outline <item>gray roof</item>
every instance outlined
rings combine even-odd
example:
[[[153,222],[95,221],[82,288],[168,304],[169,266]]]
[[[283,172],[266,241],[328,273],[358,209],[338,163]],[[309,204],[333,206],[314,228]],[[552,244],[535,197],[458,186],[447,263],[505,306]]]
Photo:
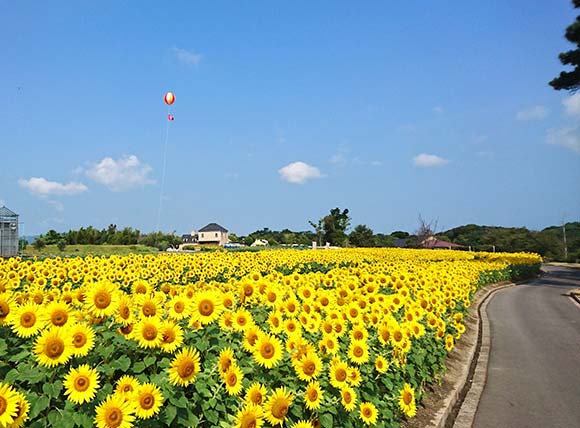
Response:
[[[18,215],[4,206],[1,206],[0,209],[0,217],[17,217]]]
[[[221,226],[216,223],[211,223],[207,225],[199,230],[199,232],[215,232],[213,231],[222,232],[229,232],[225,228]]]

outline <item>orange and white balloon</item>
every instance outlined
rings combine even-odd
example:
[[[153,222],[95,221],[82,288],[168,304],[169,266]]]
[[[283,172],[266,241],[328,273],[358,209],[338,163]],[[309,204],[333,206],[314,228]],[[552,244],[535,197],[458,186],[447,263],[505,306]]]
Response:
[[[175,95],[171,92],[167,92],[164,97],[164,100],[167,105],[171,105],[174,103],[175,99]]]

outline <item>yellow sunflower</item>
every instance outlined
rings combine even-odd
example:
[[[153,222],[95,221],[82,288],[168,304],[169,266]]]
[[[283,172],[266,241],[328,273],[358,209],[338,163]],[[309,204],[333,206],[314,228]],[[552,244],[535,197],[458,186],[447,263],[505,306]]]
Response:
[[[292,404],[293,398],[292,394],[283,387],[281,387],[276,389],[266,402],[264,408],[266,418],[271,425],[282,425],[284,422],[290,406]]]
[[[363,364],[369,361],[369,355],[367,343],[363,341],[352,341],[349,346],[348,355],[349,360],[359,365]]]
[[[171,320],[167,320],[162,322],[160,326],[161,342],[160,347],[164,352],[173,353],[177,349],[183,344],[184,337],[184,333],[182,327]]]
[[[243,346],[246,351],[251,352],[253,351],[260,332],[260,329],[256,326],[252,326],[248,328],[247,328],[244,333],[244,337]]]
[[[246,392],[245,401],[250,404],[261,406],[266,398],[267,390],[265,386],[258,382],[254,382],[249,387]]]
[[[407,383],[405,383],[403,389],[399,393],[399,406],[400,408],[406,416],[411,417],[415,416],[416,412],[416,405],[415,400],[414,389]]]
[[[88,325],[78,323],[80,324],[75,324],[70,327],[69,333],[72,337],[73,349],[73,355],[80,357],[88,355],[89,351],[94,347],[94,340],[95,334],[93,329]]]
[[[314,428],[314,426],[310,421],[304,420],[299,420],[299,421],[292,425],[291,428]]]
[[[84,364],[75,369],[71,368],[64,380],[63,384],[65,388],[65,393],[68,397],[69,400],[77,404],[80,404],[91,401],[94,397],[99,386],[99,374],[95,369],[91,369],[87,364]]]
[[[251,326],[255,324],[252,316],[250,312],[245,309],[241,308],[234,312],[233,317],[233,324],[232,326],[234,330],[242,332]]]
[[[233,350],[228,347],[221,349],[218,359],[218,369],[222,375],[227,372],[231,365],[235,365],[236,363]]]
[[[308,352],[297,360],[293,360],[293,365],[298,376],[301,380],[305,381],[309,381],[316,378],[320,373],[322,371],[323,365],[322,361],[315,351]]]
[[[18,407],[19,401],[18,396],[16,392],[10,385],[6,384],[0,383],[0,427],[9,426],[13,423],[18,416]]]
[[[224,308],[222,302],[220,295],[216,292],[212,290],[200,292],[194,296],[191,306],[191,322],[199,321],[202,325],[207,325],[218,319]]]
[[[177,386],[186,386],[193,382],[200,370],[200,354],[196,349],[190,348],[186,348],[179,352],[172,361],[168,370],[169,378],[170,383]]]
[[[15,305],[15,303],[13,299],[9,293],[0,293],[0,326],[4,325],[10,313]]]
[[[183,296],[174,296],[168,303],[168,316],[173,319],[178,320],[184,319],[185,317],[189,316],[190,310],[190,303],[191,303],[188,299]]]
[[[375,360],[375,368],[378,372],[382,374],[387,372],[389,367],[389,363],[388,362],[382,355],[378,355]]]
[[[133,302],[131,297],[123,293],[120,297],[118,303],[117,308],[115,314],[115,319],[120,325],[126,326],[133,323],[135,316],[134,317]]]
[[[345,387],[348,379],[348,364],[343,361],[337,360],[330,365],[330,381],[331,385],[335,387],[341,389],[339,388]]]
[[[452,351],[454,347],[454,339],[452,335],[451,334],[447,334],[445,337],[445,349],[446,349],[448,353]]]
[[[359,386],[362,381],[362,377],[361,373],[359,369],[355,367],[349,367],[348,374],[348,383],[353,386]]]
[[[48,330],[44,330],[40,336],[36,340],[34,347],[34,352],[40,365],[51,367],[66,363],[73,354],[73,349],[72,338],[68,332],[68,331],[58,327],[54,327]]]
[[[263,413],[261,407],[257,405],[251,404],[246,404],[243,408],[239,410],[235,418],[234,428],[260,428],[263,424]]]
[[[137,390],[133,396],[133,400],[136,416],[141,419],[148,419],[155,415],[159,412],[164,401],[164,398],[158,386],[152,383],[143,383]]]
[[[49,326],[60,327],[64,327],[67,323],[71,321],[71,309],[66,303],[59,301],[54,301],[46,306],[45,311],[45,315],[48,322]]]
[[[110,395],[96,409],[95,423],[98,428],[131,428],[134,420],[134,404],[130,401],[125,401],[122,396]]]
[[[22,393],[16,392],[18,403],[18,408],[16,416],[13,421],[11,425],[8,426],[11,428],[19,428],[23,427],[28,418],[28,413],[30,408],[30,404]]]
[[[310,382],[306,388],[304,395],[304,399],[306,406],[309,410],[316,410],[320,407],[323,397],[323,391],[318,381],[313,381],[315,382]]]
[[[235,364],[229,366],[227,371],[223,374],[223,378],[225,382],[226,391],[231,395],[238,396],[241,392],[243,387],[242,383],[244,375],[240,368]]]
[[[271,368],[277,365],[282,358],[283,354],[282,344],[279,339],[271,335],[263,333],[260,336],[256,342],[253,353],[254,358],[258,364],[267,368]]]
[[[115,389],[115,394],[121,396],[126,401],[131,401],[136,393],[140,386],[140,382],[136,378],[132,376],[124,375],[117,381]]]
[[[12,311],[8,317],[7,321],[10,325],[13,331],[20,337],[30,337],[36,335],[46,324],[43,307],[32,302],[29,302],[21,306],[16,307],[14,311]]]
[[[357,395],[355,390],[349,386],[345,386],[340,390],[341,396],[341,402],[345,409],[350,412],[356,407]]]
[[[115,313],[118,303],[118,290],[114,283],[107,280],[97,282],[88,288],[86,297],[85,298],[85,307],[91,315],[101,318],[112,315]]]
[[[140,320],[134,327],[132,334],[134,339],[138,341],[139,347],[146,348],[155,348],[160,346],[162,341],[161,324],[157,318],[146,318]]]
[[[378,411],[375,405],[369,402],[365,402],[360,404],[359,415],[360,419],[367,425],[372,425],[376,424],[377,420]]]

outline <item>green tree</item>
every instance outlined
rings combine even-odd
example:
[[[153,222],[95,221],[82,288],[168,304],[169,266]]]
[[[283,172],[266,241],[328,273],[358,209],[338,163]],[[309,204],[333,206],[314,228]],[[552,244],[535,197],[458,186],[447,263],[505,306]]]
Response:
[[[41,250],[46,246],[46,242],[42,236],[40,236],[34,241],[33,246],[36,250],[40,251]]]
[[[310,226],[314,228],[317,240],[318,245],[321,246],[322,244],[322,239],[324,231],[324,219],[320,219],[317,223],[312,222],[314,221],[309,221]]]
[[[340,208],[331,209],[330,214],[322,218],[323,228],[324,233],[323,236],[324,240],[332,245],[339,246],[344,245],[347,238],[346,231],[350,224],[349,210],[345,209],[341,212]]]
[[[353,231],[349,235],[349,243],[356,247],[372,247],[376,246],[376,243],[374,233],[370,228],[363,224],[360,224],[355,227]]]
[[[570,71],[562,71],[558,77],[548,83],[556,90],[568,90],[574,92],[580,89],[580,14],[576,19],[574,23],[567,27],[565,34],[566,39],[571,43],[576,45],[576,49],[571,50],[566,52],[560,53],[559,58],[562,64],[574,68]],[[573,4],[575,8],[580,8],[580,0],[573,0]]]
[[[61,239],[56,243],[57,247],[60,251],[64,251],[66,247],[66,241],[65,239]]]

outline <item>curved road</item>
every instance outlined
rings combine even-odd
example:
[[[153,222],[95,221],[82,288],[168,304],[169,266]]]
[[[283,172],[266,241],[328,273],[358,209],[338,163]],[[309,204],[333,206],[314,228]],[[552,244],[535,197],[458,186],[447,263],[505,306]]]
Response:
[[[580,427],[580,307],[567,294],[572,288],[580,288],[580,269],[544,266],[545,275],[530,282],[506,289],[494,295],[487,308],[491,329],[491,348],[486,382],[475,417],[473,428],[515,428],[534,427],[567,428]]]

